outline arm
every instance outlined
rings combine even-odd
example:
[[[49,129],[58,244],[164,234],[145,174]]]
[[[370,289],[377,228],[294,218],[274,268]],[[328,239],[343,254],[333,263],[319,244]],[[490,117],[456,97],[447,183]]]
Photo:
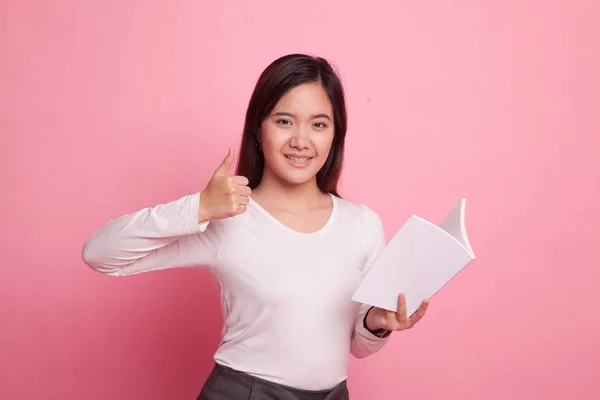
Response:
[[[219,245],[222,225],[205,221],[199,223],[198,216],[200,193],[195,193],[171,202],[140,210],[120,217],[109,222],[96,232],[85,244],[82,251],[82,258],[88,266],[99,272],[115,276],[131,275],[154,270],[196,265],[209,265],[215,261]]]
[[[375,353],[384,347],[388,340],[390,333],[389,331],[372,331],[367,324],[367,315],[372,307],[368,305],[362,304],[356,319],[351,344],[351,354],[357,358],[363,358]],[[383,224],[379,216],[373,211],[364,206],[364,221],[362,225],[365,232],[363,232],[367,240],[366,244],[367,258],[364,270],[365,275],[386,245],[385,234]]]
[[[392,331],[386,330],[380,330],[374,331],[369,328],[366,322],[368,313],[374,307],[367,305],[361,305],[361,307],[356,320],[353,338],[351,344],[351,354],[357,358],[364,358],[382,349],[387,342]]]

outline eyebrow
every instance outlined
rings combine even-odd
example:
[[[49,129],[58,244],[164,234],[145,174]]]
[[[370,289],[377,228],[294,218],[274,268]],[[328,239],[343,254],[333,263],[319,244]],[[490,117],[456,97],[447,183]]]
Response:
[[[288,116],[293,118],[297,117],[294,114],[287,112],[280,111],[273,114],[275,116]],[[331,121],[331,119],[327,114],[321,113],[322,114],[317,114],[312,116],[312,119],[323,118],[325,118]]]

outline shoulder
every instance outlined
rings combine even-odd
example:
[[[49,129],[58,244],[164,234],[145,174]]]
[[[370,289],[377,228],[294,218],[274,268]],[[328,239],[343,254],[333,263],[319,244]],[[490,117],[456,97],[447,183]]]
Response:
[[[379,214],[367,205],[339,198],[335,198],[344,224],[350,224],[351,228],[352,234],[357,240],[364,257],[364,266],[368,267],[378,255],[386,244],[385,234],[383,221]]]
[[[359,229],[362,232],[369,236],[373,234],[378,235],[383,229],[383,223],[382,219],[378,213],[368,206],[364,204],[337,197],[336,196],[335,200],[339,208],[339,212],[342,216],[342,218],[352,222],[355,228]]]

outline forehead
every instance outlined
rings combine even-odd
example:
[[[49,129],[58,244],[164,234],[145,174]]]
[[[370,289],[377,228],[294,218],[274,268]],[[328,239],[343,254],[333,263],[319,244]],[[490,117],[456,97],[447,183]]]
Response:
[[[283,111],[287,111],[299,115],[325,113],[331,115],[332,111],[332,105],[323,87],[318,83],[306,83],[295,87],[288,91],[279,101],[273,110],[274,112]]]

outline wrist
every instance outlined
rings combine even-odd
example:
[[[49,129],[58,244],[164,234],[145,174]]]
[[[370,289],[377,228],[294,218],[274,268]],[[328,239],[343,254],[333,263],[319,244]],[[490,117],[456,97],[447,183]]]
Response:
[[[202,223],[211,219],[207,212],[205,202],[203,202],[204,191],[203,191],[199,193],[199,194],[198,215],[197,213],[198,223]]]
[[[381,320],[381,316],[378,316],[377,313],[379,309],[373,306],[367,312],[363,320],[363,327],[372,334],[380,338],[384,338],[390,335],[391,331],[388,330],[384,327],[376,323],[376,321]]]
[[[373,305],[367,312],[365,316],[364,322],[365,328],[369,330],[370,331],[375,331],[382,328],[382,327],[377,325],[375,321],[376,319],[376,314],[377,312],[375,307]]]

